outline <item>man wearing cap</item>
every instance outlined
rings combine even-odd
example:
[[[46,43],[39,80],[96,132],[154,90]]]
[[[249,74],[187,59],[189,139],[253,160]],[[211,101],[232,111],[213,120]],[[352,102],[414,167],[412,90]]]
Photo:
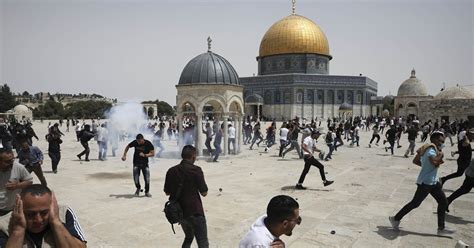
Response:
[[[323,181],[324,186],[328,186],[335,181],[328,181],[325,176],[324,167],[321,163],[314,158],[313,153],[316,152],[321,152],[321,150],[317,149],[315,145],[316,141],[320,135],[320,131],[313,131],[311,135],[307,137],[303,140],[302,149],[303,149],[305,165],[298,182],[295,188],[302,190],[307,189],[303,185],[303,183],[307,173],[309,172],[311,165],[315,166],[319,169],[321,177]]]

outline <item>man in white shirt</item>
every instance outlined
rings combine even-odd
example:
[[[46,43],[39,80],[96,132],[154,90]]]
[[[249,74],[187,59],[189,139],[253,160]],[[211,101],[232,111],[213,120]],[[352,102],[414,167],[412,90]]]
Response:
[[[314,158],[313,154],[316,150],[316,152],[321,152],[321,150],[317,149],[315,145],[316,141],[320,135],[320,131],[313,131],[311,135],[305,138],[302,145],[304,156],[305,165],[298,182],[295,188],[300,190],[304,190],[307,188],[302,185],[306,176],[309,171],[311,166],[315,166],[319,169],[321,177],[324,187],[328,186],[335,181],[326,180],[324,169],[324,166],[318,161]]]
[[[260,217],[253,223],[251,227],[239,244],[239,248],[256,248],[279,247],[285,247],[284,242],[278,238],[284,234],[290,237],[295,226],[300,224],[302,220],[299,214],[299,203],[290,196],[282,195],[272,197],[267,207],[267,214]]]
[[[287,137],[289,132],[288,125],[287,123],[283,123],[283,124],[280,130],[280,144],[279,157],[282,157],[282,154],[285,147],[287,146],[288,142],[288,137]]]
[[[20,164],[14,160],[14,155],[12,151],[5,148],[0,148],[0,217],[10,212],[14,208],[15,204],[16,194],[20,193],[22,189],[33,183],[33,179],[30,173]]]
[[[236,152],[236,147],[235,143],[236,135],[236,131],[235,127],[232,126],[232,124],[229,124],[228,127],[228,154],[231,154],[230,144],[231,146],[231,143],[233,148],[232,151],[234,155]]]
[[[106,160],[108,137],[108,130],[105,123],[104,123],[99,127],[97,129],[97,141],[99,150],[98,159],[103,161]]]

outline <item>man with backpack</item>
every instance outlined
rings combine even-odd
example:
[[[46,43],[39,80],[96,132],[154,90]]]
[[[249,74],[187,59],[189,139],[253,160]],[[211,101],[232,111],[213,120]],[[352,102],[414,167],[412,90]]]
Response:
[[[442,151],[444,147],[445,138],[442,132],[433,132],[430,139],[431,143],[423,145],[417,152],[417,154],[412,162],[422,167],[416,182],[417,188],[412,200],[408,203],[394,216],[390,216],[389,220],[392,226],[396,230],[398,230],[400,222],[404,216],[408,214],[411,211],[419,206],[429,194],[434,197],[438,204],[437,210],[438,222],[438,234],[449,234],[455,232],[445,227],[445,214],[448,204],[447,198],[442,190],[442,186],[438,179],[437,173],[440,165],[444,163],[443,159],[444,155]]]
[[[167,172],[165,180],[164,189],[165,194],[170,196],[170,201],[174,200],[174,201],[178,202],[182,210],[182,220],[179,221],[185,235],[182,247],[190,247],[195,236],[199,248],[209,247],[207,232],[207,226],[200,194],[204,197],[207,195],[208,189],[202,169],[194,164],[196,157],[196,148],[190,145],[186,146],[184,146],[181,154],[182,160],[179,164],[170,168]]]

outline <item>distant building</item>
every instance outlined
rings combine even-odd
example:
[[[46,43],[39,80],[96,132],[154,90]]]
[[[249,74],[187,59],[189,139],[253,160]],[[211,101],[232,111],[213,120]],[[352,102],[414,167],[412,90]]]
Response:
[[[6,119],[14,118],[19,121],[24,121],[33,120],[33,115],[32,108],[31,110],[28,106],[21,104],[19,104],[12,109],[7,111],[6,113],[0,113],[0,117]]]
[[[398,93],[394,100],[394,116],[406,116],[412,118],[416,116],[419,117],[421,113],[420,108],[420,101],[429,100],[433,98],[433,96],[428,95],[427,90],[425,84],[421,80],[416,77],[416,72],[414,68],[411,72],[411,76],[406,80],[399,86]]]
[[[395,116],[400,116],[413,119],[415,117],[419,119],[422,122],[430,120],[434,121],[443,119],[450,122],[457,120],[469,120],[472,126],[474,126],[474,92],[472,87],[465,87],[457,85],[443,90],[434,97],[428,94],[424,83],[416,77],[414,68],[413,68],[410,78],[404,81],[400,86],[397,95],[394,100]]]
[[[116,104],[117,100],[115,99],[107,98],[97,94],[68,94],[60,93],[52,94],[48,92],[40,92],[33,95],[28,96],[18,95],[15,96],[15,100],[33,109],[37,108],[38,106],[43,104],[47,101],[51,99],[56,100],[54,101],[61,103],[64,107],[68,104],[83,101],[90,101],[88,100],[97,101],[104,101],[108,102],[112,104]]]

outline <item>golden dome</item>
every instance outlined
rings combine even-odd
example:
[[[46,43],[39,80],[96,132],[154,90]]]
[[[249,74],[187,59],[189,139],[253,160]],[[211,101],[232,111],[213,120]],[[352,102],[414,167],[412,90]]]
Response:
[[[293,14],[282,19],[272,25],[265,34],[260,45],[259,55],[260,57],[272,55],[298,53],[311,53],[325,55],[331,57],[329,53],[329,46],[327,38],[320,28],[314,22],[307,18],[299,15]]]

